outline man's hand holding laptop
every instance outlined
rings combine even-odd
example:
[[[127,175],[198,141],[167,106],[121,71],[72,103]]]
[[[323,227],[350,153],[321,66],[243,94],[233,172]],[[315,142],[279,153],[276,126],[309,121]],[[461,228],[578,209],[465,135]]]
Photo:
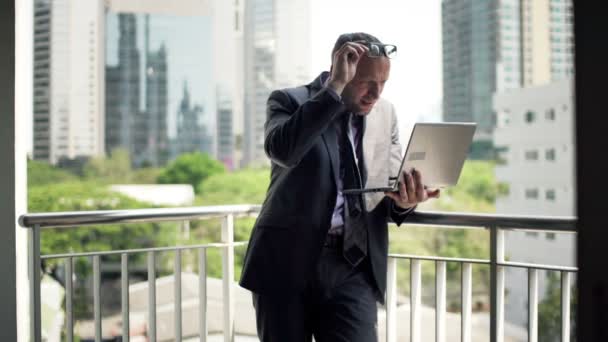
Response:
[[[385,192],[385,195],[394,200],[397,206],[403,209],[408,209],[426,201],[430,198],[439,198],[440,194],[440,189],[431,190],[427,189],[423,182],[421,172],[415,169],[412,169],[411,173],[405,170],[403,172],[403,181],[399,182],[399,192]]]

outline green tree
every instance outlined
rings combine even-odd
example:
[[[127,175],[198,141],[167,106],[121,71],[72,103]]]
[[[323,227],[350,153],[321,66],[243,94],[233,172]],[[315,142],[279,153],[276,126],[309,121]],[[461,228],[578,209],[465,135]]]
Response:
[[[225,172],[223,164],[207,155],[199,152],[193,152],[180,155],[165,168],[158,177],[158,183],[165,184],[191,184],[194,188],[196,193],[201,193],[201,182],[213,175]]]
[[[126,149],[118,148],[113,150],[112,149],[110,156],[108,157],[103,156],[91,158],[86,164],[84,168],[84,175],[86,179],[107,183],[121,183],[130,182],[131,178],[131,161],[129,153]]]
[[[63,182],[70,181],[74,181],[77,179],[76,175],[70,173],[43,162],[28,159],[27,163],[28,181],[28,185],[32,186],[36,186]]]
[[[539,337],[539,342],[547,342],[560,341],[561,333],[561,283],[557,272],[547,272],[547,285],[545,297],[539,304],[538,311]],[[576,293],[575,288],[570,289],[572,301],[569,303],[571,312],[570,321],[571,332],[570,340],[575,342],[576,336]]]

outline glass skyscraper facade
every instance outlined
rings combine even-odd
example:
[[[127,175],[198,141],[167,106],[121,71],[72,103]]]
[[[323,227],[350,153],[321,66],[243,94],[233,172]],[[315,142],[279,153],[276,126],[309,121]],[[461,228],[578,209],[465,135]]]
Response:
[[[118,13],[110,11],[106,15],[106,145],[108,152],[118,147],[129,150],[134,166],[162,165],[180,153],[198,151],[214,155],[209,128],[215,125],[215,118],[205,112],[203,108],[215,108],[214,86],[212,61],[209,52],[212,48],[211,21],[208,16],[190,16],[152,13]],[[191,133],[179,138],[178,131],[178,119],[186,110]],[[183,108],[185,100],[191,108]],[[184,84],[188,84],[188,90],[184,91]],[[187,135],[192,141],[184,141]]]

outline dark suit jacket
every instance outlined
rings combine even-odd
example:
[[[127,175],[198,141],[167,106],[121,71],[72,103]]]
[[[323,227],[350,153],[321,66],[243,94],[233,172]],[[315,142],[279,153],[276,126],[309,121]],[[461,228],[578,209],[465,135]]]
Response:
[[[312,276],[327,234],[335,205],[337,193],[336,181],[339,158],[336,133],[332,126],[333,121],[344,111],[343,103],[329,89],[322,87],[321,78],[327,76],[326,72],[310,84],[300,87],[274,91],[269,97],[267,105],[267,121],[265,125],[265,150],[271,161],[271,179],[266,198],[253,229],[245,258],[240,284],[251,291],[261,294],[284,294],[302,291]],[[396,209],[390,199],[381,195],[377,201],[364,213],[368,231],[368,251],[377,288],[383,298],[386,284],[388,241],[387,219],[390,218],[399,225],[407,215]],[[373,161],[367,160],[359,162],[364,184],[368,176],[368,169],[384,167],[389,160],[389,148],[385,145],[391,145],[391,132],[383,132],[382,153],[375,152],[375,156],[384,155],[383,164],[372,166]],[[393,111],[393,130],[397,129]],[[372,132],[366,132],[364,123],[364,136]],[[365,138],[363,148],[367,148]],[[389,181],[386,176],[384,186]],[[393,132],[393,138],[399,135]]]

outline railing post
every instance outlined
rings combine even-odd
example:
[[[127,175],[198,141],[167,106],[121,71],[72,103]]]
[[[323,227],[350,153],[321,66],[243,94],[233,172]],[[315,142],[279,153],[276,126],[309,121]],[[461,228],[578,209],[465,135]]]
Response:
[[[461,311],[461,342],[471,342],[471,335],[472,323],[471,319],[472,313],[472,263],[462,263],[461,276],[461,294],[462,298]]]
[[[207,340],[208,329],[207,320],[207,255],[206,248],[199,249],[199,279],[199,332],[200,342],[206,342]]]
[[[102,324],[101,301],[101,264],[100,255],[94,255],[92,261],[93,259],[93,286],[94,308],[94,320],[95,342],[102,342]]]
[[[411,335],[410,342],[417,342],[421,341],[421,328],[420,326],[422,313],[421,298],[422,291],[421,284],[421,261],[416,259],[411,259],[410,274],[410,279],[411,283],[410,288],[410,323],[411,329],[410,333]]]
[[[129,281],[128,258],[128,253],[121,253],[121,300],[122,322],[122,342],[129,342],[130,323],[130,319],[129,315],[130,311],[129,304]]]
[[[154,251],[150,251],[148,254],[148,337],[150,342],[156,342],[156,300],[156,257]]]
[[[222,274],[223,288],[224,328],[224,342],[234,342],[234,307],[233,294],[234,270],[234,218],[233,214],[229,214],[223,219],[222,226],[222,231],[221,238],[223,243],[229,244],[223,248],[222,256],[223,276]]]
[[[504,267],[497,264],[504,262],[504,231],[495,226],[490,226],[490,233],[490,303],[491,307],[490,318],[490,342],[503,342],[504,336]]]
[[[571,280],[570,273],[563,271],[561,274],[561,342],[570,342],[570,295]]]
[[[174,333],[175,337],[175,342],[182,342],[182,300],[181,277],[182,273],[181,268],[182,261],[181,254],[181,250],[175,250],[174,263],[174,321],[175,329]]]
[[[397,292],[397,269],[396,265],[397,259],[388,257],[387,273],[386,312],[386,342],[397,342],[396,325]]]
[[[73,257],[68,257],[65,262],[65,284],[66,310],[65,308],[66,316],[65,320],[66,322],[66,338],[67,342],[73,342]]]
[[[40,225],[35,225],[29,232],[29,269],[30,291],[30,336],[34,342],[41,342],[41,297],[40,290],[41,280],[40,237]]]
[[[538,342],[538,269],[529,268],[528,271],[528,342]]]
[[[435,293],[435,299],[436,303],[435,308],[436,315],[435,320],[435,330],[436,342],[445,342],[446,340],[445,326],[446,308],[446,261],[437,261],[436,264],[436,272],[435,276],[436,280]]]

